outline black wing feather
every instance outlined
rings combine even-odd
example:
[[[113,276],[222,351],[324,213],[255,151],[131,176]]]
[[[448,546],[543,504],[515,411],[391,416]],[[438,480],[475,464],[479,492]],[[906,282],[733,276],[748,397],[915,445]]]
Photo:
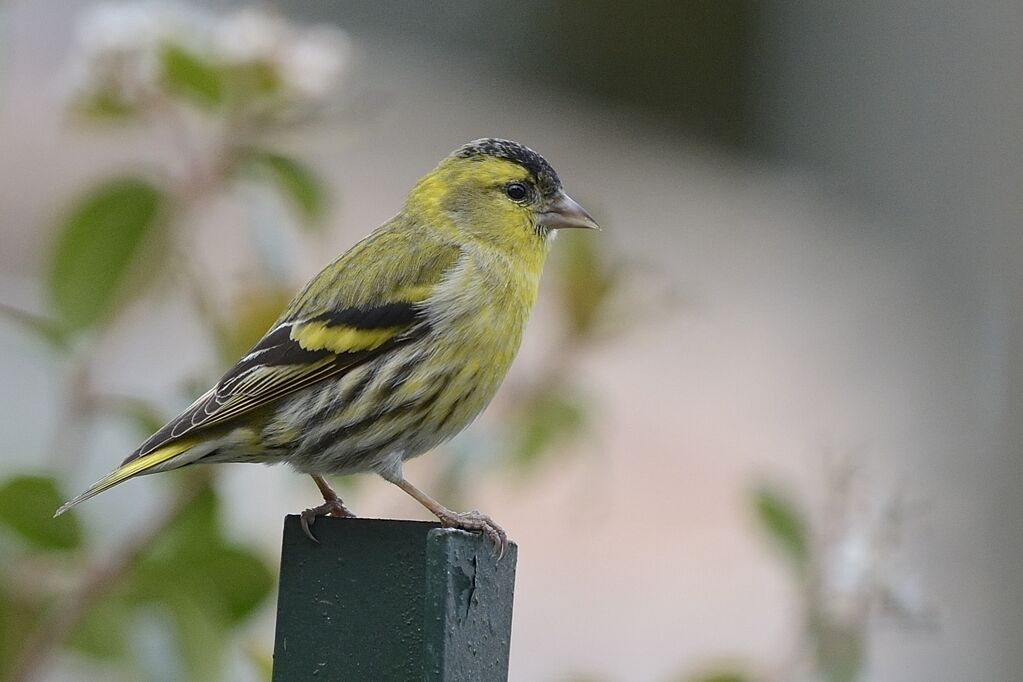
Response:
[[[122,465],[195,431],[218,424],[332,376],[336,376],[422,336],[429,328],[419,306],[409,302],[396,302],[377,306],[359,306],[325,313],[309,319],[280,325],[265,336],[205,394],[181,414],[146,440]],[[313,322],[323,324],[328,327],[343,326],[359,330],[400,329],[391,339],[373,350],[339,353],[324,349],[307,350],[290,337],[294,326]]]

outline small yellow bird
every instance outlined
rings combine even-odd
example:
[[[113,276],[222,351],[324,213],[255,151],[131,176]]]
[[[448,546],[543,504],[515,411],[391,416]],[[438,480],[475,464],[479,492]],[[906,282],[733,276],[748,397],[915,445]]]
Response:
[[[506,532],[480,511],[457,513],[446,508],[404,478],[403,462],[426,452],[463,430],[490,402],[512,363],[537,294],[541,270],[558,228],[598,228],[594,219],[564,192],[557,174],[543,157],[517,142],[490,138],[470,142],[451,154],[411,189],[400,212],[316,275],[291,302],[267,334],[205,394],[141,445],[120,467],[58,510],[58,514],[136,475],[165,471],[199,462],[286,463],[315,479],[325,503],[302,512],[302,528],[315,540],[308,527],[320,515],[353,516],[322,476],[374,471],[418,500],[446,526],[486,533],[503,552]]]

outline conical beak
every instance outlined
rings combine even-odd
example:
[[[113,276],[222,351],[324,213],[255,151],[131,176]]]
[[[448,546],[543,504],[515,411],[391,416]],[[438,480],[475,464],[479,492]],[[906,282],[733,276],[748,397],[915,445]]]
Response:
[[[563,191],[559,191],[538,218],[539,224],[551,229],[573,228],[600,229],[594,219],[576,202]]]

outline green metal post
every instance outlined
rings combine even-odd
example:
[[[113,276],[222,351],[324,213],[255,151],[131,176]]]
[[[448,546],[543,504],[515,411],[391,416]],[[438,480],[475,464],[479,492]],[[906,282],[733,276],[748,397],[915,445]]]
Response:
[[[301,530],[298,515],[285,518],[274,656],[273,682],[316,680],[351,682],[505,682],[507,675],[517,546],[511,544],[499,562],[489,540],[477,534],[441,528],[435,523],[365,519],[319,518],[312,529],[320,544],[313,543]]]

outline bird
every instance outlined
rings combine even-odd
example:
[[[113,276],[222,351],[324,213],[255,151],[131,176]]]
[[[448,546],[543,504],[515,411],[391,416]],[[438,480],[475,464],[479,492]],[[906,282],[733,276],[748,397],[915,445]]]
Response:
[[[316,542],[310,527],[319,516],[354,517],[324,476],[374,472],[406,492],[437,517],[442,526],[484,533],[503,554],[508,536],[486,513],[452,511],[404,478],[403,463],[435,448],[467,427],[492,400],[515,357],[537,296],[541,272],[557,232],[569,228],[599,229],[597,222],[565,192],[558,174],[543,156],[516,141],[484,137],[455,149],[410,189],[399,212],[324,268],[295,296],[266,334],[202,396],[145,441],[113,471],[57,510],[55,516],[131,478],[199,463],[284,463],[314,479],[324,502],[301,513],[301,529]]]

